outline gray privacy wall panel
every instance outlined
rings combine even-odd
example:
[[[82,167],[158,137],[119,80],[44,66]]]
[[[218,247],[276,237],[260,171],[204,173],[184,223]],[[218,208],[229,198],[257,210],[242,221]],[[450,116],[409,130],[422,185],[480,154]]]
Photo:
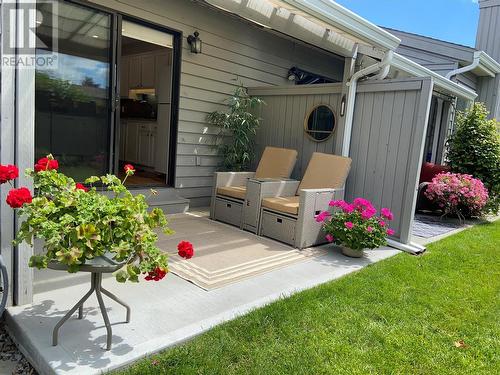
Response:
[[[262,98],[266,104],[259,109],[258,113],[262,120],[256,139],[256,162],[257,164],[265,147],[270,146],[289,148],[298,150],[298,159],[292,174],[292,178],[301,179],[313,152],[321,152],[333,154],[341,152],[337,138],[337,128],[343,124],[340,115],[341,92],[342,84],[332,84],[308,85],[287,87],[265,88],[254,88],[249,90],[250,94]],[[333,135],[323,142],[315,142],[304,132],[304,124],[306,117],[312,109],[319,104],[326,104],[335,112],[336,124]]]
[[[353,163],[346,185],[346,199],[351,200],[358,196],[369,199],[378,207],[387,207],[394,211],[395,219],[390,226],[396,231],[395,238],[406,244],[410,239],[410,232],[414,214],[417,186],[419,176],[433,83],[430,79],[412,79],[360,83],[356,100],[350,152]]]

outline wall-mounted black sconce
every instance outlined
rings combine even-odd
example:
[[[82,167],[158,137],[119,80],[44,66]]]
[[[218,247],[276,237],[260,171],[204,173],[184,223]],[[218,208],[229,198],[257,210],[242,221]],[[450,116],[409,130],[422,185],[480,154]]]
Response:
[[[342,118],[345,114],[346,102],[346,95],[343,95],[341,100],[340,109],[340,115]]]
[[[197,54],[202,52],[202,41],[199,37],[199,32],[195,30],[194,35],[189,35],[187,39],[188,44],[190,44],[191,50],[192,53],[196,53]]]

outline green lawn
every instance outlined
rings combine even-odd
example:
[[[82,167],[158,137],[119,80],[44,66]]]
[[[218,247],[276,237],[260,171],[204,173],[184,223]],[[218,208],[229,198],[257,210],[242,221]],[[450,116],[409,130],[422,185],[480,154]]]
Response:
[[[419,257],[402,254],[368,267],[358,272],[279,301],[215,328],[185,344],[141,361],[120,373],[125,374],[378,374],[500,374],[500,220],[492,224],[481,225],[430,245],[425,255]],[[456,345],[462,339],[465,346]]]

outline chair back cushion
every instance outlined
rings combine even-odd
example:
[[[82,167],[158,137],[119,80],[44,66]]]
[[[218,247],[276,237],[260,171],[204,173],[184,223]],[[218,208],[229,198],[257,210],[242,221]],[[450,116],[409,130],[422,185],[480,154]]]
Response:
[[[261,158],[255,174],[255,178],[289,178],[295,165],[297,158],[297,150],[272,147],[266,147]]]
[[[336,155],[314,152],[310,160],[300,185],[298,189],[311,189],[334,188],[343,188],[350,169],[352,159]]]

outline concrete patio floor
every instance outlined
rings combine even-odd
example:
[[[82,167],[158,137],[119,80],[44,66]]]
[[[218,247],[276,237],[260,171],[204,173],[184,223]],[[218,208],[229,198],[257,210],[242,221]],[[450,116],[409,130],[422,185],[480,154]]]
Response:
[[[294,293],[340,277],[400,252],[389,248],[367,251],[366,258],[354,259],[341,255],[339,249],[331,248],[326,255],[313,258],[262,274],[210,291],[206,291],[183,279],[170,273],[164,281],[155,283],[119,284],[109,277],[103,281],[103,286],[130,304],[132,311],[131,323],[125,324],[125,309],[105,297],[105,301],[113,329],[113,348],[105,352],[106,331],[94,296],[85,304],[83,320],[78,320],[75,315],[61,329],[59,335],[59,346],[51,346],[51,336],[54,325],[89,288],[89,283],[66,283],[67,287],[36,293],[32,305],[8,308],[7,321],[10,332],[22,351],[41,374],[98,374],[125,366],[147,355],[183,342],[225,321],[232,319],[249,311]]]

